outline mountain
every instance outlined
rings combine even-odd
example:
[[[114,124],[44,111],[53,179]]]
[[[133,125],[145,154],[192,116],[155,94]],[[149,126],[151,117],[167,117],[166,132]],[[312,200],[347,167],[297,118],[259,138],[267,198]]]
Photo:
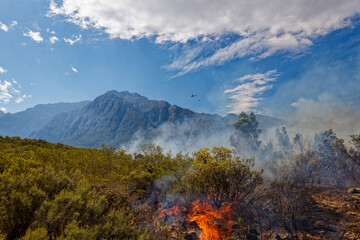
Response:
[[[29,135],[33,132],[39,131],[57,115],[66,112],[81,108],[90,102],[88,101],[82,101],[84,102],[72,103],[41,104],[37,105],[36,106],[17,113],[7,113],[0,117],[0,135],[5,136],[19,136],[23,138],[29,137]]]
[[[173,138],[178,137],[180,133],[182,137],[189,138],[195,137],[199,135],[208,136],[226,131],[232,131],[232,125],[237,119],[236,114],[230,114],[225,117],[214,115],[194,112],[169,103],[165,101],[150,100],[136,93],[109,91],[94,100],[82,108],[72,111],[67,111],[56,116],[41,129],[32,133],[30,138],[42,138],[52,142],[61,142],[67,144],[84,147],[99,147],[103,144],[117,147],[132,140],[136,134],[141,134],[141,138],[150,139],[165,133]],[[258,115],[259,119],[259,125],[267,128],[280,124],[281,120]]]

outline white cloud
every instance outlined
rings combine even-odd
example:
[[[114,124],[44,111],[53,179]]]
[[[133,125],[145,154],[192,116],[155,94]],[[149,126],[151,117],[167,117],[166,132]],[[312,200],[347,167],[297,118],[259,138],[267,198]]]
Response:
[[[273,86],[271,82],[275,81],[279,75],[276,70],[271,70],[263,74],[258,74],[248,75],[238,78],[236,81],[241,83],[236,87],[227,90],[223,93],[230,94],[230,98],[231,102],[227,106],[229,113],[233,113],[238,114],[243,111],[245,112],[254,111],[254,108],[258,106],[261,100],[264,100],[260,96],[266,91],[272,88]]]
[[[72,67],[72,71],[76,73],[78,73],[78,70],[76,68]]]
[[[70,44],[71,45],[75,44],[77,42],[81,41],[82,37],[82,35],[78,35],[80,36],[77,36],[73,39],[68,38],[64,38],[64,40],[65,42]]]
[[[9,28],[8,30],[8,26],[1,22],[0,23],[0,29],[4,30],[2,31],[8,32]]]
[[[58,4],[51,0],[49,15],[63,15],[70,21],[84,28],[92,27],[104,30],[111,38],[132,39],[154,37],[157,43],[163,43],[167,41],[185,43],[191,39],[195,39],[214,48],[213,54],[205,58],[190,60],[186,57],[184,62],[168,67],[184,73],[209,65],[220,64],[233,59],[253,55],[262,59],[279,51],[301,51],[311,44],[314,38],[351,24],[349,18],[359,12],[360,6],[360,1],[356,0],[299,0],[295,1],[273,0],[270,5],[268,0],[199,0],[195,1],[189,0],[147,0],[129,1],[107,0],[63,0]],[[234,42],[226,41],[222,37],[229,33],[236,34],[238,40]],[[211,42],[218,42],[222,40],[222,44],[211,45]]]
[[[0,102],[7,103],[9,103],[11,98],[14,97],[11,94],[12,91],[13,93],[14,88],[12,84],[9,82],[5,80],[6,81],[1,81],[0,79]]]
[[[0,66],[0,74],[3,74],[7,72],[7,69],[4,69],[4,68]]]
[[[12,21],[9,27],[5,24],[1,22],[0,23],[0,29],[1,29],[6,32],[8,32],[10,27],[10,29],[11,29],[15,27],[18,23],[18,22],[14,20],[15,21]]]
[[[28,33],[24,33],[23,36],[26,36],[31,38],[35,41],[39,43],[43,41],[43,37],[42,39],[40,32],[34,32],[30,30],[29,31]]]
[[[48,27],[46,31],[48,33],[54,34],[53,35],[57,33],[55,31],[51,31]]]
[[[168,69],[173,70],[177,70],[181,71],[175,76],[179,76],[195,70],[199,68],[214,65],[221,65],[234,59],[252,55],[259,59],[267,57],[279,51],[286,51],[299,52],[312,44],[310,40],[306,38],[301,38],[289,34],[285,34],[281,36],[271,36],[264,33],[257,33],[256,35],[243,38],[215,51],[211,56],[187,63],[180,64],[177,67],[172,65],[167,66]]]
[[[17,21],[13,20],[10,26],[10,28],[16,27],[15,26],[19,23]]]
[[[23,99],[31,98],[32,96],[28,94],[25,94],[21,95],[21,90],[20,92],[21,87],[19,83],[13,79],[12,82],[6,81],[7,80],[3,81],[0,80],[0,103],[4,103],[5,104],[10,103],[11,100],[15,99],[15,103],[19,103],[25,100]]]
[[[15,102],[18,103],[20,103],[24,101],[24,99],[30,98],[33,96],[31,95],[27,95],[25,94],[21,96],[17,98],[16,98]]]
[[[57,41],[59,41],[59,39],[55,36],[53,36],[49,38],[50,42],[53,44]]]
[[[3,107],[0,107],[0,111],[4,112],[5,114],[7,111],[7,109]]]

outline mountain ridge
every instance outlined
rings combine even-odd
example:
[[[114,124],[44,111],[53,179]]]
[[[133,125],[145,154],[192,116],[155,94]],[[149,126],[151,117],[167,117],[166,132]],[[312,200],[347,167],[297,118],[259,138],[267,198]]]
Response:
[[[41,104],[35,105],[34,107],[15,113],[6,113],[0,117],[0,135],[7,136],[18,136],[23,138],[28,137],[31,132],[39,130],[47,124],[52,118],[61,113],[74,110],[83,107],[91,101],[80,101],[82,102],[71,103],[67,103],[63,102],[59,103]]]
[[[197,113],[188,109],[173,105],[165,101],[151,100],[137,93],[129,93],[128,91],[118,92],[113,90],[97,97],[79,111],[57,116],[38,132],[34,132],[30,137],[37,138],[42,138],[56,142],[60,142],[81,147],[99,147],[103,144],[117,147],[130,141],[136,133],[142,132],[144,138],[151,138],[160,133],[154,131],[165,124],[174,125],[187,124],[187,137],[194,137],[200,134],[212,134],[219,131],[232,130],[232,125],[237,119],[236,114],[230,114],[224,117],[216,114]],[[60,129],[56,127],[62,121],[66,124],[61,125]],[[278,122],[278,120],[273,120],[271,126]],[[262,116],[261,118],[273,119],[267,117]],[[263,119],[262,124],[267,120]]]
[[[0,117],[0,131],[1,135],[17,136],[40,139],[44,139],[50,142],[59,142],[75,146],[100,148],[102,144],[117,147],[131,142],[135,136],[150,141],[154,137],[160,138],[165,133],[170,139],[174,139],[181,135],[185,140],[201,136],[205,139],[226,132],[230,134],[234,130],[232,125],[237,119],[237,115],[229,114],[223,117],[217,114],[198,113],[188,109],[173,105],[165,101],[151,100],[137,93],[131,93],[127,91],[119,92],[115,90],[111,90],[97,97],[92,101],[86,101],[72,104],[66,103],[38,105],[25,111]],[[257,115],[260,128],[268,128],[281,124],[283,120]],[[12,121],[13,125],[9,132],[4,131],[4,120],[12,118],[18,121]],[[26,123],[27,131],[22,130],[17,126],[23,124],[24,117],[30,119],[30,123]],[[38,126],[34,126],[34,122],[41,122]],[[30,116],[36,112],[36,116]],[[57,108],[50,111],[52,107]]]

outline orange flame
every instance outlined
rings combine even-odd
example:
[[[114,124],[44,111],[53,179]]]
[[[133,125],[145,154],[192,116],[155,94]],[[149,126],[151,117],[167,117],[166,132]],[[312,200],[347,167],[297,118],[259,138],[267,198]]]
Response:
[[[186,220],[189,222],[195,222],[202,231],[200,238],[202,240],[218,240],[225,239],[229,238],[231,234],[235,216],[234,212],[234,208],[239,206],[240,204],[237,202],[224,203],[221,207],[217,207],[209,197],[207,200],[197,200],[191,203],[191,207],[189,210],[186,208],[180,208],[178,204],[169,209],[161,209],[159,216],[161,218],[165,218],[166,216],[179,215],[186,211]]]
[[[196,222],[200,229],[202,229],[202,233],[200,237],[201,240],[215,240],[226,239],[231,235],[233,219],[232,208],[233,206],[237,205],[237,202],[228,203],[223,205],[219,208],[214,204],[210,201],[203,201],[197,200],[192,203],[192,209],[188,212],[187,216],[187,220],[191,222]]]
[[[178,203],[177,205],[174,206],[170,209],[162,209],[159,214],[160,219],[161,218],[165,218],[166,216],[170,216],[175,214],[176,215],[180,215],[182,211],[179,207]]]

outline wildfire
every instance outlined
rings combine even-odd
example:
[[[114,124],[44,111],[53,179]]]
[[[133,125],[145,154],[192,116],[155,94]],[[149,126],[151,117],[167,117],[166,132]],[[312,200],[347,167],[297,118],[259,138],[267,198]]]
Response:
[[[200,238],[202,240],[217,240],[226,239],[230,237],[235,220],[236,215],[234,209],[240,205],[238,202],[225,203],[219,207],[214,204],[211,200],[207,199],[205,200],[196,200],[191,203],[191,207],[189,209],[185,208],[180,208],[178,204],[169,209],[164,209],[160,211],[159,217],[164,218],[167,216],[186,214],[186,221],[191,222],[195,222],[202,231]]]
[[[162,209],[159,214],[160,219],[161,218],[165,218],[167,216],[176,215],[180,215],[182,211],[181,210],[178,204],[174,206],[170,209]]]
[[[192,203],[192,207],[193,206],[187,215],[187,220],[191,222],[196,222],[200,229],[202,229],[202,233],[200,237],[201,240],[215,240],[226,239],[231,233],[232,228],[234,220],[233,218],[232,207],[238,204],[235,202],[223,205],[219,208],[212,203],[208,201],[203,201],[197,200]]]

